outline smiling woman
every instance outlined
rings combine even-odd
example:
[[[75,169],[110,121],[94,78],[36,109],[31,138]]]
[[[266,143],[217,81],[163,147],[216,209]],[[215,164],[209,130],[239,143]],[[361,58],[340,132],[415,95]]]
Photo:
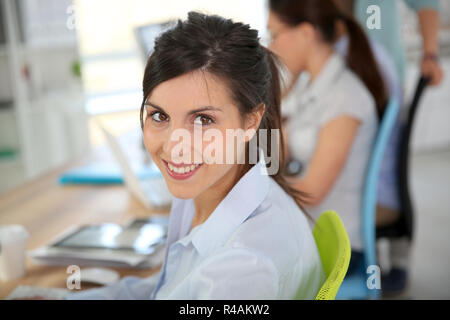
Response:
[[[204,165],[203,151],[212,141],[203,141],[196,143],[190,139],[178,148],[179,143],[177,137],[184,132],[188,138],[195,139],[195,128],[199,131],[198,137],[202,139],[202,132],[213,128],[217,130],[225,137],[227,129],[258,128],[264,108],[260,108],[258,112],[249,116],[247,122],[241,115],[235,103],[231,98],[224,83],[208,72],[194,71],[164,82],[158,85],[147,98],[148,114],[144,124],[144,142],[150,154],[165,176],[169,189],[175,197],[186,199],[193,198],[206,192],[207,200],[216,198],[219,202],[243,174],[241,166],[235,166],[235,162],[227,164],[214,164]],[[217,206],[218,203],[210,203],[198,206],[202,208]],[[222,150],[216,150],[225,152],[226,144],[224,144]],[[190,171],[191,165],[196,167],[194,171]],[[195,148],[196,145],[201,145],[202,149]],[[173,150],[181,150],[179,155]],[[204,107],[211,104],[215,107]],[[189,188],[185,187],[188,182]]]
[[[272,141],[271,134],[281,129],[280,108],[280,84],[275,58],[266,48],[260,45],[257,31],[246,25],[219,17],[190,12],[187,20],[162,34],[155,42],[154,52],[149,58],[144,72],[141,122],[146,148],[161,171],[171,192],[175,197],[171,210],[165,260],[158,278],[141,280],[126,278],[116,284],[99,290],[70,295],[69,298],[94,299],[104,298],[155,299],[290,299],[295,297],[314,298],[324,279],[320,258],[305,215],[301,208],[303,201],[302,193],[289,187],[279,172],[269,176],[267,158],[276,161],[282,146],[282,136]],[[214,142],[206,138],[209,129],[226,137],[227,130],[247,132],[241,140],[230,145],[227,140],[213,151],[221,152],[233,151],[233,159],[224,163],[210,163],[205,160],[205,151]],[[256,164],[251,164],[249,152],[253,146],[258,150]],[[179,148],[178,137],[184,134],[190,137],[182,142],[183,148]]]
[[[201,150],[195,149],[195,141],[176,154],[178,141],[174,136],[178,129],[184,129],[194,140],[203,139],[194,133],[195,128],[202,130],[214,128],[222,133],[222,137],[226,136],[226,130],[254,130],[265,129],[267,134],[263,142],[272,142],[271,130],[277,131],[281,128],[280,107],[280,86],[278,72],[275,65],[275,59],[270,52],[259,44],[256,30],[240,23],[225,24],[222,18],[191,13],[188,21],[165,33],[155,41],[154,53],[149,58],[145,69],[143,83],[144,98],[141,113],[141,123],[144,133],[144,141],[150,154],[165,176],[169,189],[175,197],[186,199],[196,198],[197,217],[199,222],[203,222],[236,183],[250,168],[248,159],[250,134],[242,142],[245,146],[223,144],[221,153],[233,147],[233,163],[220,164],[216,163],[201,167],[204,162],[204,151],[211,142],[203,141]],[[169,165],[187,168],[193,165],[200,165],[194,174],[189,175],[190,179],[173,179]],[[302,193],[289,187],[280,173],[276,173],[273,177],[297,202],[300,206],[303,202]],[[270,145],[270,151],[275,150],[278,162],[283,162],[282,155],[278,156],[279,147],[283,145],[282,135],[275,146]],[[273,156],[269,151],[269,145],[263,145],[262,141],[256,141],[257,145],[267,150],[267,156]],[[245,165],[235,165],[242,156],[246,157]],[[147,112],[146,119],[143,115],[145,107]],[[225,25],[213,25],[218,22]],[[185,174],[177,178],[185,178]]]

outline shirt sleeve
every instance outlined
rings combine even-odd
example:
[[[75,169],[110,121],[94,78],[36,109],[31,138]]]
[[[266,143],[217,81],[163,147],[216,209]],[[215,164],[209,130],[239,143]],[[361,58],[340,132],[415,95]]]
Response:
[[[419,11],[423,9],[433,9],[437,11],[439,11],[439,1],[437,0],[404,0],[407,5],[412,9],[416,11]]]
[[[64,299],[71,300],[144,300],[151,299],[151,296],[159,278],[159,273],[158,273],[147,278],[142,278],[131,276],[125,277],[116,283],[100,288],[91,289],[67,294]]]
[[[192,299],[276,299],[278,293],[279,281],[278,271],[272,261],[265,256],[248,249],[242,248],[232,248],[213,255],[205,260],[196,270],[191,278],[190,289]]]
[[[335,90],[335,94],[331,95],[324,102],[323,111],[320,116],[320,126],[324,126],[333,120],[341,116],[349,116],[362,122],[374,116],[376,117],[376,108],[374,100],[371,95],[362,82],[358,81],[355,75],[347,73],[346,78],[340,79],[346,83]]]

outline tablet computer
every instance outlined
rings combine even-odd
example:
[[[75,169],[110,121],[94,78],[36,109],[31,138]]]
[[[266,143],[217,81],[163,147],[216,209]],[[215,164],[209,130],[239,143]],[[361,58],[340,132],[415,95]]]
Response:
[[[167,226],[163,224],[150,223],[147,219],[147,223],[141,220],[124,227],[117,224],[109,223],[105,223],[97,225],[86,225],[75,228],[73,231],[51,244],[50,247],[62,249],[95,249],[121,251],[125,251],[140,254],[152,254],[157,246],[164,244],[167,236]]]

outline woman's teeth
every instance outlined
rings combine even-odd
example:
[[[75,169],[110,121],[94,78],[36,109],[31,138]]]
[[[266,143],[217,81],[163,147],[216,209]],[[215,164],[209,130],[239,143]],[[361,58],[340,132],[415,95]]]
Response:
[[[170,170],[176,173],[181,174],[187,173],[193,170],[201,164],[197,164],[195,165],[193,164],[189,166],[182,167],[178,167],[172,166],[169,162],[168,164],[169,170]]]

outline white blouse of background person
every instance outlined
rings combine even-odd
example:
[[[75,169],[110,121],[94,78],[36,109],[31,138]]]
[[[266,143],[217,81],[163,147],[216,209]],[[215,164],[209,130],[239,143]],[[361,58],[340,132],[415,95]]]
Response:
[[[190,231],[195,209],[192,199],[186,200],[175,198],[170,212],[168,238],[165,260],[161,271],[158,275],[143,279],[135,277],[126,277],[117,283],[103,288],[87,290],[67,295],[65,299],[258,299],[292,299],[298,293],[300,298],[314,299],[325,278],[318,251],[307,219],[295,202],[267,173],[263,155],[261,152],[261,160],[244,175],[222,201],[207,220]]]
[[[377,119],[375,103],[373,98],[360,79],[347,67],[342,57],[336,53],[333,53],[313,83],[308,84],[307,77],[302,76],[282,102],[282,108],[283,116],[289,116],[286,126],[288,137],[288,144],[291,157],[303,163],[304,167],[302,175],[306,173],[316,147],[321,128],[331,121],[341,116],[349,116],[361,121],[345,164],[333,186],[320,204],[307,209],[309,213],[316,219],[324,210],[335,210],[341,217],[349,235],[352,249],[362,250],[363,246],[361,231],[361,200],[365,174],[377,129]],[[328,156],[333,157],[332,152]]]

